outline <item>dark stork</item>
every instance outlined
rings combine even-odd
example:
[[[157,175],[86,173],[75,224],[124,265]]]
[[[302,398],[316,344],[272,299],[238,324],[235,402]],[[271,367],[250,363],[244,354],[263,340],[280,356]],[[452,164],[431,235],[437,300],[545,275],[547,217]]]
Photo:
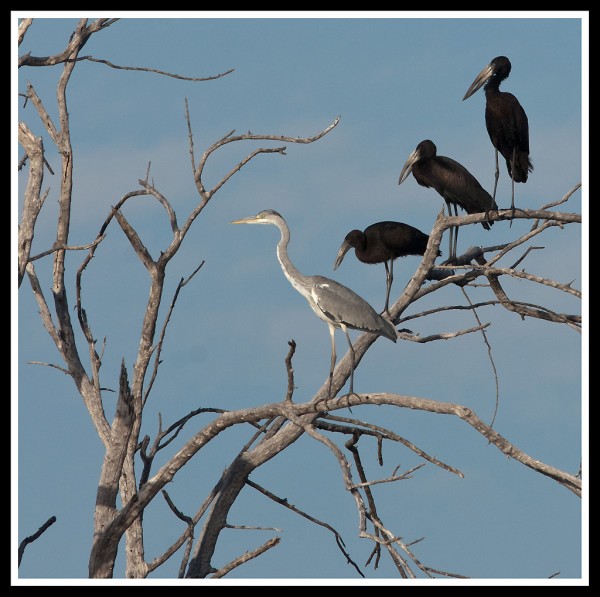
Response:
[[[481,185],[478,181],[463,165],[451,158],[437,155],[437,148],[431,140],[422,140],[409,156],[401,171],[398,184],[402,183],[412,171],[414,177],[418,184],[428,188],[432,187],[442,196],[446,203],[449,215],[458,215],[458,207],[462,208],[467,214],[474,214],[498,209],[496,203],[492,197]],[[450,228],[450,246],[448,262],[453,262],[456,258],[458,227]],[[493,225],[493,221],[485,221],[480,224],[487,230]],[[454,214],[451,212],[454,205]]]
[[[511,64],[508,58],[504,56],[498,56],[491,61],[477,76],[463,97],[463,101],[471,96],[484,85],[486,99],[485,120],[488,133],[495,150],[496,167],[493,197],[495,198],[499,174],[498,151],[504,156],[508,173],[512,181],[512,195],[511,208],[514,215],[514,183],[527,183],[529,172],[533,172],[533,166],[529,157],[529,135],[528,118],[523,108],[515,96],[508,92],[503,92],[499,89],[501,82],[508,78],[511,70]]]
[[[363,231],[356,229],[350,231],[346,236],[340,247],[336,257],[333,269],[336,270],[342,262],[346,253],[354,247],[356,257],[365,264],[377,264],[384,263],[386,272],[386,288],[385,311],[389,313],[389,299],[393,278],[393,262],[396,258],[411,255],[424,255],[430,237],[418,229],[405,223],[394,221],[380,221],[369,226]]]

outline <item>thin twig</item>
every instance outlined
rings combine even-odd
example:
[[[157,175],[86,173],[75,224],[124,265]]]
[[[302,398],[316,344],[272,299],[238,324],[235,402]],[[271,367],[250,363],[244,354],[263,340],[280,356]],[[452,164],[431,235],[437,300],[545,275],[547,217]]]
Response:
[[[394,475],[387,478],[369,481],[366,481],[354,484],[354,488],[363,488],[368,487],[379,484],[395,482],[395,481],[411,479],[412,477],[412,473],[421,468],[425,466],[425,463],[422,463],[410,469],[401,475]]]
[[[340,433],[359,433],[363,435],[375,436],[379,443],[384,439],[400,443],[416,454],[420,457],[437,466],[464,479],[464,474],[459,470],[429,455],[405,438],[388,429],[379,426],[354,419],[327,414],[323,416],[323,419],[315,421],[315,425],[317,428]],[[350,424],[352,427],[339,426],[328,423],[328,421],[337,421]],[[379,459],[381,466],[383,462],[380,454]]]
[[[483,330],[491,325],[487,323],[455,332],[450,332],[434,334],[428,336],[422,337],[417,334],[411,334],[404,332],[399,332],[398,337],[404,339],[419,343],[426,343],[438,340],[445,340],[457,337],[474,332]]]
[[[491,346],[488,340],[486,330],[482,327],[481,331],[484,342],[486,345],[489,359],[493,371],[496,389],[496,396],[494,413],[490,425],[492,428],[496,417],[499,406],[499,380],[494,360],[493,358]],[[466,292],[463,286],[461,290],[467,301],[471,307],[475,318],[478,324],[482,325],[478,314],[474,306]]]
[[[334,535],[337,545],[344,555],[348,563],[351,564],[362,577],[364,576],[357,564],[351,559],[348,553],[345,549],[345,544],[339,532],[334,529],[331,525],[317,519],[289,503],[287,499],[281,498],[277,496],[265,488],[247,478],[246,484],[255,489],[270,499],[312,522],[327,529]]]
[[[287,393],[286,394],[285,401],[290,402],[292,401],[293,392],[294,390],[294,371],[292,365],[292,358],[295,352],[296,344],[293,339],[288,342],[290,349],[285,359],[285,361],[288,379]]]
[[[219,74],[205,77],[188,77],[147,67],[143,67],[121,66],[104,59],[97,59],[90,56],[77,57],[77,61],[89,61],[104,64],[114,69],[120,70],[148,72],[157,74],[181,80],[195,82],[199,82],[215,80],[223,77],[235,71],[235,68],[232,68]]]
[[[39,538],[46,530],[56,522],[56,516],[51,516],[35,533],[29,536],[22,540],[19,546],[18,551],[18,564],[20,567],[21,560],[25,549],[27,545],[33,542]]]
[[[95,247],[105,239],[105,235],[101,235],[92,242],[85,245],[57,245],[55,244],[52,248],[35,255],[29,258],[29,261],[34,261],[44,257],[57,251],[73,251],[88,250]]]
[[[166,331],[172,315],[180,291],[196,274],[204,264],[204,259],[187,279],[181,278],[176,289],[168,311],[165,317],[156,347],[153,370],[146,389],[142,403],[144,405],[145,405],[158,373],[158,368],[161,362],[160,357],[162,353],[162,349],[166,335]]]
[[[248,561],[261,555],[270,549],[278,545],[281,540],[280,537],[274,537],[256,549],[251,552],[247,552],[238,558],[237,558],[221,568],[212,575],[211,578],[221,578],[223,577],[234,569],[240,566]]]

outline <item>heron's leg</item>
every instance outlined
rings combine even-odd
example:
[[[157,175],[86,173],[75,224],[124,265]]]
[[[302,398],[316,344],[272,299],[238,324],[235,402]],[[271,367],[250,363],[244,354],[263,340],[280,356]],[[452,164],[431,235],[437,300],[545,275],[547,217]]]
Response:
[[[389,298],[392,284],[393,280],[393,260],[390,260],[390,264],[388,267],[388,262],[384,261],[386,272],[386,293],[385,308],[385,312],[389,313]]]
[[[499,176],[499,162],[498,151],[496,148],[495,153],[495,163],[496,167],[495,172],[495,180],[493,194],[493,200],[495,201],[497,187]]]
[[[331,340],[331,359],[330,363],[329,384],[328,396],[330,400],[332,397],[332,390],[333,374],[335,366],[336,360],[335,334],[335,328],[333,325],[329,325],[329,328]]]
[[[344,332],[349,346],[351,357],[351,370],[350,383],[349,394],[354,394],[353,385],[353,379],[355,364],[355,355],[351,340],[348,333],[346,326],[341,326]]]

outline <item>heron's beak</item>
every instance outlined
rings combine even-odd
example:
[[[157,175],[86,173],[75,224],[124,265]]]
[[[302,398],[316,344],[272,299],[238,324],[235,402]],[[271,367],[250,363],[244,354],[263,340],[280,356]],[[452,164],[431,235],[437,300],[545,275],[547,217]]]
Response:
[[[336,257],[333,269],[336,270],[342,262],[344,258],[345,255],[351,247],[351,246],[345,239],[344,241],[340,247],[340,248]]]
[[[463,97],[463,101],[471,96],[478,90],[492,77],[493,73],[493,68],[491,64],[489,64],[479,73]]]
[[[234,224],[248,224],[263,223],[257,214],[256,216],[252,216],[235,220],[230,223]]]
[[[408,177],[412,170],[414,163],[418,161],[420,157],[420,153],[417,149],[411,153],[403,167],[400,174],[398,183],[399,185]]]

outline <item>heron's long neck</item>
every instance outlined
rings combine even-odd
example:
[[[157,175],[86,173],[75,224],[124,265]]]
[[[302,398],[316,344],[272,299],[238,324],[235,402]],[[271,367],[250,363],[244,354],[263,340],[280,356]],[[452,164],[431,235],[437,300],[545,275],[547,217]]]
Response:
[[[306,287],[305,278],[295,267],[288,257],[287,249],[290,239],[289,229],[283,226],[280,228],[281,234],[281,238],[277,246],[277,256],[283,271],[286,277],[295,289],[304,295]]]

